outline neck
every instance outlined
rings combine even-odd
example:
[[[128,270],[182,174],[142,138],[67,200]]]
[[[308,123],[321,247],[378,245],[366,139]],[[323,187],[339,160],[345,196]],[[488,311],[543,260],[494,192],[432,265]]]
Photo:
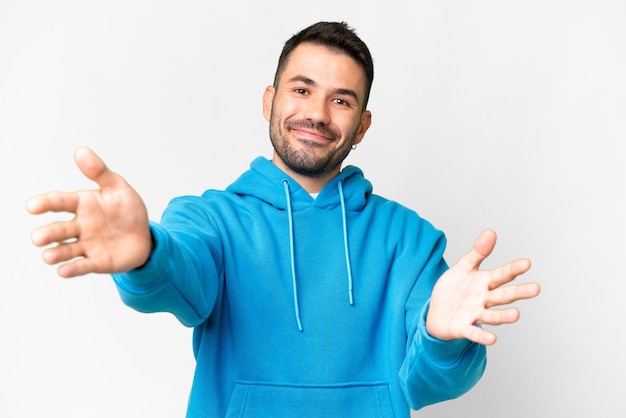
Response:
[[[309,193],[319,193],[325,185],[339,173],[340,167],[322,176],[315,176],[315,177],[303,175],[293,171],[275,154],[274,155],[272,161],[274,165],[275,165],[291,177],[304,189]]]

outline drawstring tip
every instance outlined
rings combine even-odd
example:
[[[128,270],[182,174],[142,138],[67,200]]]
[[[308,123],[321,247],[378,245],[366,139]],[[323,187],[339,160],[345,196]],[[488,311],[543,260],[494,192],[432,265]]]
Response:
[[[297,322],[299,331],[301,332],[303,331],[303,327],[302,326],[300,317],[298,317],[300,316],[296,317]]]
[[[354,305],[354,301],[353,294],[352,290],[350,288],[349,295],[349,301],[350,305]]]

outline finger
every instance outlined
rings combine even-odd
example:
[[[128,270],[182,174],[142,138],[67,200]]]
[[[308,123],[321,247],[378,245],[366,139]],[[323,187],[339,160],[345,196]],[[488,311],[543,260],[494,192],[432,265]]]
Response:
[[[523,258],[521,258],[505,264],[497,268],[490,271],[490,289],[494,289],[513,280],[518,276],[527,272],[531,266],[530,260]]]
[[[68,263],[63,264],[58,267],[57,272],[61,277],[65,278],[69,278],[79,276],[88,273],[87,269],[81,268],[81,264],[83,261],[83,259],[78,259]]]
[[[62,222],[55,222],[43,227],[38,228],[32,232],[31,237],[32,242],[37,246],[44,246],[56,242],[61,242],[77,238],[79,232],[79,228],[77,223],[73,221],[66,221]]]
[[[486,229],[477,238],[471,250],[460,259],[459,262],[465,264],[470,269],[477,269],[485,258],[489,256],[495,247],[496,239],[496,233],[490,229]]]
[[[110,170],[99,156],[90,149],[86,147],[81,147],[76,150],[74,155],[75,161],[78,167],[85,176],[91,180],[96,182],[101,188],[106,188],[113,187],[119,184],[122,179],[119,175]]]
[[[100,268],[98,263],[90,258],[78,258],[70,262],[63,264],[58,267],[57,272],[61,277],[68,278],[84,275],[90,273],[107,273],[109,272]]]
[[[29,199],[26,203],[26,208],[30,213],[35,215],[47,212],[75,212],[78,204],[79,198],[76,193],[68,192],[55,192],[57,191],[35,196]]]
[[[46,249],[43,253],[43,259],[47,264],[51,265],[71,260],[80,257],[85,256],[81,244],[77,242],[70,242],[68,243],[62,243],[57,246]]]
[[[478,324],[497,325],[508,324],[516,322],[519,320],[520,314],[519,310],[516,308],[509,308],[505,309],[485,309],[481,314],[477,322]]]
[[[470,325],[463,329],[462,334],[464,338],[473,342],[484,345],[492,345],[496,343],[497,338],[495,334],[480,327],[475,325]]]
[[[540,292],[540,287],[538,283],[532,282],[517,285],[513,285],[500,287],[489,292],[486,304],[486,307],[490,307],[509,304],[519,300],[532,298],[537,296]]]

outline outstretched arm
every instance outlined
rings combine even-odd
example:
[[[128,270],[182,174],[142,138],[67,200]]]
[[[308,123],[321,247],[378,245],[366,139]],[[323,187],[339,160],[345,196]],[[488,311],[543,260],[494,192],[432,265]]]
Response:
[[[480,264],[493,250],[496,240],[496,234],[490,229],[481,233],[475,242],[473,248],[439,278],[433,290],[428,315],[426,321],[427,329],[430,335],[444,341],[464,338],[483,345],[490,345],[496,343],[496,334],[475,325],[477,324],[498,325],[516,322],[519,318],[519,310],[514,307],[499,309],[492,309],[523,299],[533,298],[539,294],[540,288],[537,283],[527,283],[504,286],[530,269],[530,261],[526,259],[519,259],[503,265],[492,270],[479,270]]]
[[[85,176],[98,184],[99,189],[76,192],[51,192],[33,197],[26,202],[26,209],[33,214],[41,214],[47,212],[69,212],[75,215],[72,220],[55,222],[32,231],[31,239],[36,246],[47,246],[55,243],[43,251],[43,259],[47,264],[65,263],[58,267],[58,274],[63,277],[72,277],[92,272],[101,273],[114,273],[127,271],[143,265],[149,257],[151,249],[151,236],[145,204],[135,190],[119,175],[109,170],[102,160],[90,149],[84,147],[78,149],[74,155],[77,166]]]

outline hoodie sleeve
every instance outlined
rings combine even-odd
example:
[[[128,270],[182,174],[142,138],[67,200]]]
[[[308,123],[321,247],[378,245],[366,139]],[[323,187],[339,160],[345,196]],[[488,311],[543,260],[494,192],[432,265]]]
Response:
[[[207,319],[213,309],[218,289],[222,255],[218,229],[200,204],[195,204],[188,198],[178,198],[168,205],[160,223],[151,222],[150,227],[155,246],[149,259],[143,267],[124,273],[111,275],[125,304],[140,312],[169,312],[176,316],[185,326],[195,326]]]
[[[443,256],[445,245],[445,238],[442,234],[435,245],[412,290],[406,305],[407,351],[399,375],[406,398],[412,409],[419,409],[428,405],[458,397],[470,390],[482,376],[486,363],[486,350],[484,346],[462,339],[450,341],[439,340],[429,335],[426,328],[426,317],[428,312],[430,295],[435,282],[447,269]]]

